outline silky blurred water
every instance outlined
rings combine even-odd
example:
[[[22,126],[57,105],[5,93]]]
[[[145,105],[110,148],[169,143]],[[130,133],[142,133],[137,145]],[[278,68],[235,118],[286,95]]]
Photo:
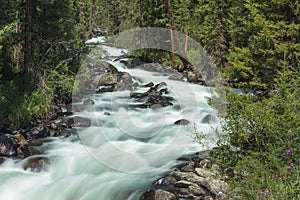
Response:
[[[121,56],[125,50],[104,46],[102,50],[106,51],[106,56],[102,56],[102,59],[108,61],[121,71],[130,73],[137,82],[142,85],[151,82],[156,83],[165,82],[170,93],[166,95],[174,98],[173,105],[158,109],[141,109],[134,106],[138,103],[129,97],[131,91],[124,91],[105,93],[89,96],[96,101],[92,108],[74,114],[90,118],[94,124],[90,127],[78,129],[76,134],[67,139],[55,138],[48,142],[43,144],[44,155],[51,163],[40,172],[24,171],[23,166],[29,158],[22,161],[14,160],[6,160],[0,167],[0,199],[11,200],[93,200],[126,199],[137,199],[143,190],[148,187],[157,179],[176,165],[180,161],[175,161],[178,157],[192,154],[211,147],[215,145],[213,140],[215,136],[214,129],[219,126],[215,111],[208,106],[206,98],[211,95],[210,88],[181,81],[168,80],[168,76],[155,72],[151,72],[138,68],[128,69],[119,61],[114,61],[116,57]],[[207,137],[202,146],[192,141],[195,134],[201,134]],[[178,119],[188,119],[191,123],[186,126],[173,125]],[[145,91],[149,88],[137,88],[137,91]],[[73,105],[82,105],[81,101]]]

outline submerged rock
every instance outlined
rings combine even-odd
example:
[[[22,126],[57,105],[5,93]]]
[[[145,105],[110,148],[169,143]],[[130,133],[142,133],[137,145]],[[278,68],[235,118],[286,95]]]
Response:
[[[95,103],[95,101],[89,98],[89,99],[83,101],[83,105],[94,105]]]
[[[179,119],[181,120],[177,120],[177,121],[173,123],[176,125],[186,125],[190,124],[190,121],[186,119]]]
[[[39,157],[37,158],[31,158],[26,161],[23,166],[24,171],[25,170],[28,170],[34,172],[39,172],[47,170],[49,166],[50,162],[47,158]]]
[[[80,127],[90,127],[91,125],[92,124],[90,119],[83,117],[79,116],[75,116],[67,120],[67,125],[66,123],[67,128]]]
[[[149,83],[144,85],[143,87],[153,87],[154,85],[154,83],[153,82],[149,82]]]

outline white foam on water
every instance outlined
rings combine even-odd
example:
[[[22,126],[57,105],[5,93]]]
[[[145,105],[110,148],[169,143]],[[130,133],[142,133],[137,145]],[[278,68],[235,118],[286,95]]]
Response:
[[[214,129],[219,126],[218,120],[213,120],[208,124],[204,119],[207,115],[216,116],[215,111],[208,106],[206,98],[210,96],[210,88],[185,82],[170,80],[165,76],[138,68],[128,69],[119,61],[112,61],[114,57],[121,56],[126,50],[106,46],[102,47],[111,57],[111,62],[118,70],[130,73],[135,79],[140,81],[144,84],[151,82],[157,83],[166,82],[170,93],[166,95],[174,98],[173,105],[155,110],[136,108],[137,102],[129,98],[130,91],[105,93],[93,96],[95,103],[93,112],[87,111],[75,114],[88,117],[95,122],[92,127],[77,130],[80,140],[76,140],[76,136],[70,136],[76,142],[71,142],[67,140],[55,139],[51,142],[43,144],[46,150],[45,155],[50,161],[49,169],[38,173],[23,170],[22,162],[8,160],[0,166],[0,199],[11,200],[82,200],[137,199],[141,191],[151,185],[151,183],[177,163],[176,159],[181,155],[188,155],[215,145],[214,141],[205,141],[207,146],[204,147],[196,143],[191,143],[196,132],[215,138]],[[174,125],[174,122],[181,119],[187,119],[192,123],[187,126]],[[104,42],[103,37],[87,41],[87,43]],[[139,91],[146,91],[147,89],[140,88]],[[110,115],[104,113],[109,111]]]

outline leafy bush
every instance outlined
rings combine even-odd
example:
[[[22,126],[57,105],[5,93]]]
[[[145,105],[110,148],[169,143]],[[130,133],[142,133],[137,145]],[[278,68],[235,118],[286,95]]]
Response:
[[[239,178],[232,179],[232,184],[233,192],[239,194],[244,199],[262,199],[266,198],[273,199],[299,199],[300,197],[300,134],[300,102],[299,98],[300,90],[300,72],[295,70],[283,70],[275,80],[275,88],[272,97],[263,99],[262,100],[250,94],[237,94],[228,90],[226,93],[227,105],[225,112],[221,112],[223,119],[223,132],[219,140],[219,145],[227,148],[225,152],[215,154],[224,167],[232,167],[240,174]],[[216,101],[216,96],[210,102]]]

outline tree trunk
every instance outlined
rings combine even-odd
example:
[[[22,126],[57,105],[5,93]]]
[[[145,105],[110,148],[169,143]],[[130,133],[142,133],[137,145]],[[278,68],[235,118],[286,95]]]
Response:
[[[24,56],[23,73],[26,74],[27,74],[29,70],[30,59],[31,53],[30,33],[30,0],[26,0],[25,11],[25,21],[24,44]]]
[[[173,12],[171,4],[171,0],[167,0],[167,7],[169,20],[171,27],[170,35],[171,35],[172,56],[172,62],[173,64],[174,54],[174,47],[177,47],[178,53],[180,54],[179,57],[184,67],[179,71],[184,71],[189,66],[191,66],[191,63],[185,59],[186,57],[185,46],[184,48],[180,41],[176,32],[172,31],[173,30],[177,31],[176,30],[176,26],[173,14]],[[173,41],[175,38],[175,43],[173,44],[174,41]]]

